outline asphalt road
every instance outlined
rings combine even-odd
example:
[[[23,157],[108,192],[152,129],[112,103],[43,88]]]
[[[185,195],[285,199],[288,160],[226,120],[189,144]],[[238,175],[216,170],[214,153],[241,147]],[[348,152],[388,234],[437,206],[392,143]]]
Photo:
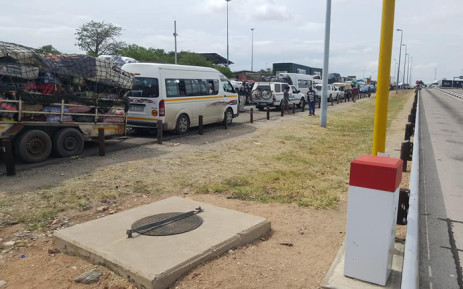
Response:
[[[463,288],[462,264],[463,252],[463,177],[462,173],[463,165],[463,100],[446,94],[435,89],[425,89],[421,90],[420,121],[421,130],[420,147],[420,267],[420,288],[443,288],[447,289],[458,288]]]
[[[157,142],[156,134],[151,134],[147,133],[135,134],[130,134],[126,137],[121,137],[108,140],[105,143],[105,149],[106,153],[110,153],[116,151],[151,143]],[[258,110],[252,105],[247,105],[243,113],[242,111],[237,118],[234,118],[232,126],[229,130],[233,130],[233,126],[241,126],[250,122],[250,116],[251,108],[253,111],[253,121],[265,121],[267,117],[267,112]],[[16,171],[20,171],[58,163],[68,160],[65,158],[57,158],[52,156],[47,160],[40,163],[32,164],[24,163],[19,160],[16,160],[15,167]],[[204,125],[204,137],[213,137],[218,134],[222,134],[224,130],[223,124]],[[86,157],[99,154],[99,146],[97,142],[86,142],[84,149],[80,156],[82,157]],[[165,141],[174,142],[186,136],[179,136],[171,132],[164,132],[163,140]],[[0,153],[0,175],[6,175],[6,167],[1,155]],[[281,111],[274,109],[270,109],[270,118],[281,117]],[[191,128],[189,132],[186,135],[198,134],[198,128]],[[295,113],[302,113],[300,108],[296,108]],[[304,113],[307,113],[307,107]]]

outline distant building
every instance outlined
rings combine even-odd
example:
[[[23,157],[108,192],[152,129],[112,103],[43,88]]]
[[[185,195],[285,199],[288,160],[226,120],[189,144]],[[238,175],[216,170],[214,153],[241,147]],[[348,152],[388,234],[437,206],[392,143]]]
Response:
[[[227,64],[227,59],[216,53],[199,53],[200,55],[204,57],[215,65],[222,65],[226,66]],[[228,63],[230,64],[234,64],[233,62],[229,60]]]
[[[237,80],[244,81],[250,81],[248,80],[258,81],[260,80],[262,76],[267,76],[270,74],[268,73],[258,72],[254,72],[246,70],[242,70],[244,71],[236,71],[232,73],[234,73]]]
[[[451,80],[443,79],[438,81],[438,87],[442,87],[444,88],[448,87],[448,88],[452,87],[457,88],[462,88],[463,82],[463,80],[461,79],[457,79]]]
[[[273,66],[273,71],[274,75],[278,75],[280,73],[296,73],[312,75],[318,75],[322,76],[322,69],[320,68],[316,68],[302,65],[294,63],[274,63]]]

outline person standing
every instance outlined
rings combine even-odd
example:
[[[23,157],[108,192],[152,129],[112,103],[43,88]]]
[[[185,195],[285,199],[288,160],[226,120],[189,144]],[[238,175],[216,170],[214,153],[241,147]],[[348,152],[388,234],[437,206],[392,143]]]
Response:
[[[281,109],[285,110],[289,115],[289,87],[287,86],[286,85],[284,89],[283,100],[283,106],[285,107],[281,108]]]
[[[312,86],[310,86],[308,93],[307,92],[309,107],[309,116],[315,116],[315,108],[316,98],[315,91],[314,91]]]

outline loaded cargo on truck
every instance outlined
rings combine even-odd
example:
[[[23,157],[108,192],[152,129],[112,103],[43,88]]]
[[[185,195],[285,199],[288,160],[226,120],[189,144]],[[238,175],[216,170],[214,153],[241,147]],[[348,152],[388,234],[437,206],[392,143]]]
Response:
[[[15,156],[26,162],[32,163],[44,161],[52,154],[59,157],[80,155],[85,141],[98,137],[98,130],[104,129],[105,136],[125,135],[127,103],[124,94],[132,88],[133,77],[128,73],[123,71],[109,60],[83,55],[45,55],[37,53],[31,48],[0,41],[0,141],[5,138],[10,138],[14,145]]]

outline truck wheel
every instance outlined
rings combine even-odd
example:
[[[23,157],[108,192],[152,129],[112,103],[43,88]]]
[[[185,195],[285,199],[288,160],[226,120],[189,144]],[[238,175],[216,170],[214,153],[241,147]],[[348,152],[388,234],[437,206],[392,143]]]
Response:
[[[47,159],[51,153],[52,147],[52,143],[50,138],[48,134],[41,130],[30,130],[21,134],[15,143],[15,151],[17,156],[25,162],[30,163],[36,163],[41,162]]]
[[[80,131],[74,128],[63,128],[58,131],[55,135],[53,139],[53,151],[57,156],[62,157],[67,157],[71,156],[78,155],[82,152],[84,145],[84,139]]]
[[[223,123],[227,122],[227,125],[230,126],[232,122],[233,118],[233,112],[231,108],[228,108],[225,113],[224,116],[224,118]]]
[[[301,98],[300,103],[297,104],[298,109],[299,108],[303,108],[301,107],[305,106],[305,99],[303,98]]]
[[[184,134],[189,131],[190,123],[188,116],[185,114],[181,114],[178,118],[176,124],[175,132],[179,135]]]

